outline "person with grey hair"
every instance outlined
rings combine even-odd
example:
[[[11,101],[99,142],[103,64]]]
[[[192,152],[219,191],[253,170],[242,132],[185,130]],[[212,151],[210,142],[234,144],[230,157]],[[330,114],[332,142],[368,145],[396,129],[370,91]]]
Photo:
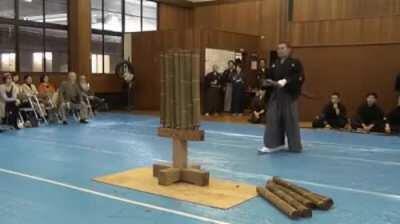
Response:
[[[63,124],[68,124],[67,119],[67,114],[69,110],[79,109],[79,114],[80,122],[85,124],[89,122],[87,121],[88,115],[88,108],[84,101],[83,97],[82,92],[77,81],[77,74],[71,71],[68,75],[67,80],[62,82],[59,89],[59,112],[61,116]]]

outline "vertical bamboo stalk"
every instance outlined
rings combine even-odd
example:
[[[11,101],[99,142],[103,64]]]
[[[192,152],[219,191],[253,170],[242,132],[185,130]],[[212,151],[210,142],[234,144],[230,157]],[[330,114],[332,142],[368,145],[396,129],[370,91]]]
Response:
[[[193,129],[193,109],[192,90],[192,54],[191,50],[186,52],[185,63],[185,68],[186,78],[185,83],[187,90],[186,94],[185,103],[187,114],[186,112],[187,128],[189,129]]]
[[[175,128],[181,128],[181,116],[180,103],[179,105],[180,99],[180,94],[181,90],[180,83],[180,77],[181,75],[179,67],[180,63],[179,53],[175,51],[173,54],[174,62],[174,100],[173,104],[175,117],[174,122],[175,120]]]
[[[160,103],[161,101],[160,108],[160,121],[161,127],[166,127],[166,104],[166,85],[165,66],[166,59],[165,58],[165,54],[162,53],[160,56],[160,75],[161,79],[160,86],[161,89],[160,94]]]
[[[173,96],[173,60],[172,56],[168,51],[165,55],[166,61],[165,65],[166,79],[166,112],[165,110],[166,118],[166,127],[169,128],[174,128],[173,123]]]
[[[197,52],[195,52],[192,57],[192,88],[193,108],[193,127],[197,129],[200,125],[200,117],[201,113],[200,108],[200,54]]]

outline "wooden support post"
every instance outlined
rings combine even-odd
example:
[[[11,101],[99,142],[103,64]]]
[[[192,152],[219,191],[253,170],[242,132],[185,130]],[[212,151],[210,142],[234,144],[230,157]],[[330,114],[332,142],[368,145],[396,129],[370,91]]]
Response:
[[[159,136],[164,137],[168,137],[172,138],[173,142],[173,158],[172,164],[166,163],[153,164],[153,176],[158,178],[160,186],[161,185],[167,186],[180,181],[185,182],[199,186],[205,186],[209,185],[209,172],[202,170],[201,169],[200,165],[194,164],[188,164],[188,140],[199,141],[204,141],[204,132],[197,130],[178,130],[166,128],[159,128],[158,132]]]

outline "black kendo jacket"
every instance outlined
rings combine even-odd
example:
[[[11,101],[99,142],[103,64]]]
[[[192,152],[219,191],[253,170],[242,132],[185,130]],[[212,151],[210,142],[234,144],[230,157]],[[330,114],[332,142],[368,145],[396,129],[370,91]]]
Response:
[[[269,79],[272,79],[274,81],[278,81],[282,79],[287,79],[287,84],[283,88],[296,100],[301,94],[302,88],[305,78],[303,67],[301,62],[297,59],[289,57],[281,64],[279,59],[272,63],[269,74]]]
[[[400,95],[400,73],[399,73],[396,78],[395,87],[395,91],[397,91]]]

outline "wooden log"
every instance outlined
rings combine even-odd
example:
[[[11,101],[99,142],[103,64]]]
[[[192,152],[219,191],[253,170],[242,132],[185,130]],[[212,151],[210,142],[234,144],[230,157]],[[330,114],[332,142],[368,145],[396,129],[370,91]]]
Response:
[[[301,203],[306,207],[310,209],[314,208],[315,207],[314,203],[307,198],[306,198],[299,194],[289,189],[277,184],[272,181],[268,181],[267,184],[273,184],[282,191],[283,191],[287,194],[291,196],[295,199]]]
[[[327,210],[331,208],[333,204],[333,200],[330,198],[317,194],[306,189],[298,186],[294,184],[287,181],[285,181],[277,177],[273,177],[273,181],[278,184],[287,188],[307,198],[314,203],[316,207],[323,210]]]
[[[199,186],[208,186],[209,184],[209,172],[198,169],[182,169],[181,172],[181,181],[182,181],[193,184]]]
[[[277,184],[275,184],[272,182],[270,182],[267,186],[266,188],[282,199],[284,200],[300,212],[300,216],[303,217],[312,217],[312,210],[301,203],[294,198],[289,194],[288,194],[280,189]]]
[[[263,187],[257,187],[257,193],[262,197],[268,201],[282,212],[292,219],[296,219],[300,217],[300,213],[297,209],[293,207],[284,200],[279,197],[269,190]]]
[[[180,181],[181,177],[181,174],[180,169],[176,168],[170,168],[166,169],[160,170],[158,178],[159,184],[160,185],[167,186],[177,182]]]

